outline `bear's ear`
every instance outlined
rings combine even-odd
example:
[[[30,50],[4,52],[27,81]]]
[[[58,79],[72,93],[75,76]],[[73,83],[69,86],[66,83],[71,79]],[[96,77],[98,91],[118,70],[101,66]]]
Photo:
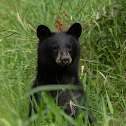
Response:
[[[79,23],[75,23],[69,28],[70,29],[66,32],[72,35],[73,36],[78,39],[80,37],[82,29],[81,25]]]
[[[44,25],[39,25],[37,28],[37,37],[41,40],[43,40],[50,36],[52,34],[49,28]]]

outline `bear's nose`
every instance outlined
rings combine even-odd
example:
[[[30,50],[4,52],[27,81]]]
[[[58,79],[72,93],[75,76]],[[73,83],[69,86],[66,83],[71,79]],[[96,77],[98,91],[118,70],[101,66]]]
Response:
[[[63,60],[62,58],[62,63],[65,64],[69,64],[69,59],[68,58],[64,58]]]

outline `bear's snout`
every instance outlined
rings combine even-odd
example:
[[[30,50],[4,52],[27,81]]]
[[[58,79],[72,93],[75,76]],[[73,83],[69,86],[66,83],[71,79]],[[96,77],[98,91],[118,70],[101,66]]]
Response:
[[[61,60],[62,64],[67,65],[68,65],[72,62],[70,62],[70,57],[63,57]]]
[[[69,53],[70,52],[59,52],[57,58],[56,59],[56,63],[61,66],[63,66],[70,65],[72,61],[72,59]]]
[[[62,58],[62,63],[65,64],[69,64],[69,59],[68,58],[64,58],[63,60]]]

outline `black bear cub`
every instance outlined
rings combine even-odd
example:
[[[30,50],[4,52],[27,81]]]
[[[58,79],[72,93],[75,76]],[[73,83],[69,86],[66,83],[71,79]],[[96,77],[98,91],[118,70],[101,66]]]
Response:
[[[82,87],[82,89],[74,90],[60,90],[58,93],[58,105],[61,106],[66,106],[64,110],[68,115],[72,115],[75,119],[79,113],[79,108],[73,105],[75,104],[73,103],[85,106],[86,98],[85,93],[83,89],[82,83],[80,81],[78,77],[78,68],[80,56],[80,47],[79,40],[78,40],[81,34],[82,29],[80,24],[79,23],[75,23],[70,27],[68,31],[56,32],[51,32],[49,28],[43,25],[39,25],[37,29],[37,36],[39,39],[38,50],[37,71],[37,76],[32,88],[34,88],[38,86],[52,84],[70,84],[77,85]],[[90,112],[89,111],[88,117],[91,124],[94,120],[94,118]],[[50,91],[51,95],[55,99],[57,95],[57,91]],[[36,113],[37,111],[35,108],[35,104],[34,106],[30,105],[30,111],[29,115],[31,115],[33,108]],[[40,99],[38,99],[38,94],[36,93],[35,92],[34,96],[37,102],[38,103]]]

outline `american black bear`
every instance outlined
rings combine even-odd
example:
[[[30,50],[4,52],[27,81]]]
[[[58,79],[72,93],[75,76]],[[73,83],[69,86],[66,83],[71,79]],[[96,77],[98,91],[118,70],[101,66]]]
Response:
[[[64,111],[69,115],[72,115],[75,119],[79,113],[79,109],[73,105],[75,97],[77,102],[76,104],[83,105],[85,106],[86,102],[86,97],[83,88],[82,84],[79,79],[78,76],[78,70],[80,55],[80,47],[79,40],[78,40],[81,34],[82,29],[80,24],[79,23],[75,23],[70,27],[68,31],[56,32],[51,32],[49,28],[43,25],[39,25],[37,29],[37,36],[39,39],[38,50],[37,71],[37,76],[32,88],[34,88],[38,86],[52,84],[71,84],[81,86],[82,88],[77,90],[61,90],[58,97],[58,105],[61,106],[67,105]],[[94,118],[90,112],[88,117],[91,124],[94,120]],[[50,91],[52,97],[56,98],[57,95],[57,91]],[[35,93],[34,96],[38,103],[38,94]],[[31,115],[32,108],[31,104],[30,106],[30,112],[29,114]],[[35,106],[32,106],[34,107],[34,111],[36,111]]]

